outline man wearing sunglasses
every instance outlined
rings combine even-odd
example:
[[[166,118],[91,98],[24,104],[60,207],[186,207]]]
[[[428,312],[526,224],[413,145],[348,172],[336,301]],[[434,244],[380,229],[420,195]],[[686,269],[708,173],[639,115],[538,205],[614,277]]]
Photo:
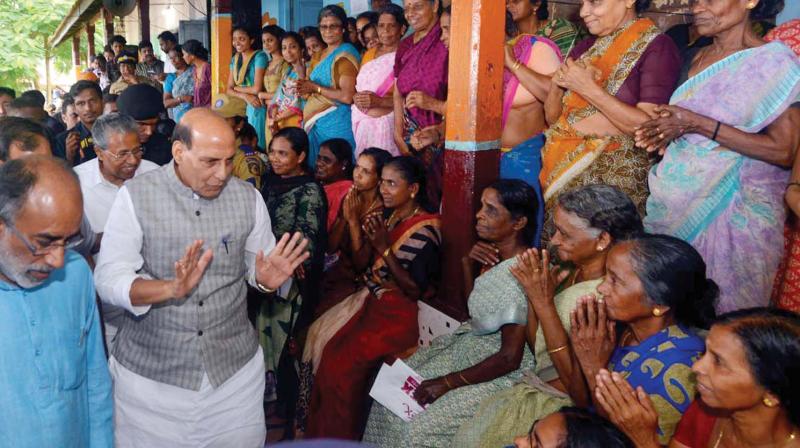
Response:
[[[77,177],[64,162],[49,156],[33,155],[4,163],[0,168],[0,360],[0,401],[0,446],[29,447],[52,446],[76,446],[113,447],[111,380],[107,367],[91,272],[83,258],[72,250],[82,239],[79,232],[82,214],[82,199]]]
[[[129,116],[115,113],[99,117],[93,126],[92,135],[97,157],[75,167],[74,170],[79,178],[84,200],[84,212],[90,223],[93,231],[98,234],[102,233],[118,190],[127,180],[144,173],[159,168],[155,163],[142,159],[143,151],[139,138],[139,126],[135,120]],[[105,330],[106,343],[110,351],[115,336],[124,314],[124,310],[109,304],[103,304],[102,313]]]

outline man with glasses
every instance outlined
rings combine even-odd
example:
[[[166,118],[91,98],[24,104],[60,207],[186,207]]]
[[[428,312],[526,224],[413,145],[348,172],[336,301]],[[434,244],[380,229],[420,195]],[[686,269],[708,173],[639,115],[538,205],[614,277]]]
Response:
[[[133,118],[115,112],[98,118],[93,127],[92,134],[97,157],[74,168],[79,179],[84,201],[84,212],[88,219],[94,232],[99,234],[103,232],[112,205],[119,189],[127,180],[144,173],[159,168],[155,163],[142,159],[143,151],[139,141],[139,126]],[[124,313],[122,309],[111,305],[103,304],[102,311],[107,345],[110,349]]]
[[[144,159],[163,166],[172,160],[172,146],[168,137],[156,131],[161,116],[165,111],[162,93],[157,89],[147,84],[138,84],[128,88],[121,93],[117,100],[117,106],[119,113],[132,117],[139,125],[139,140],[144,150]]]
[[[0,168],[0,360],[0,401],[0,446],[27,447],[53,446],[113,447],[111,380],[106,361],[91,272],[83,258],[72,250],[81,240],[79,232],[82,213],[82,198],[77,178],[64,162],[49,156],[33,155],[4,163]]]

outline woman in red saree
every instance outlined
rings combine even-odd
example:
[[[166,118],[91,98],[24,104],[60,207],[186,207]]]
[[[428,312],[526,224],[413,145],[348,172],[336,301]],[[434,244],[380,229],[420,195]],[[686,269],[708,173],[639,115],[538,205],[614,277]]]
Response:
[[[328,311],[311,326],[302,361],[311,364],[315,372],[305,435],[310,438],[322,437],[358,440],[366,424],[369,382],[383,362],[415,346],[418,340],[417,299],[433,294],[435,281],[439,276],[440,218],[425,211],[425,169],[417,158],[405,156],[392,159],[382,170],[380,192],[386,208],[385,220],[375,216],[367,221],[363,231],[378,257],[364,278],[366,286]]]

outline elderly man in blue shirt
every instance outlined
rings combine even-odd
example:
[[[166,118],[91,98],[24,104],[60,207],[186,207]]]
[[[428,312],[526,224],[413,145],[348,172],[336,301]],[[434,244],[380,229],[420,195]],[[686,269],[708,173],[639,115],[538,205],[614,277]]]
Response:
[[[61,162],[51,157],[31,156],[0,165],[0,403],[0,446],[20,448],[33,447],[113,447],[111,382],[104,351],[91,271],[83,258],[71,249],[79,243],[82,205],[80,188],[75,174]]]

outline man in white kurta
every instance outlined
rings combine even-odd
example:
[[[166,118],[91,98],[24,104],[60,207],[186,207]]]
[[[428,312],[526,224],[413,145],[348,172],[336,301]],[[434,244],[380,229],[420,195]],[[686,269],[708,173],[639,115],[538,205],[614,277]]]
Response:
[[[97,156],[96,157],[73,168],[78,176],[84,200],[84,214],[88,220],[94,234],[102,234],[112,206],[118,191],[124,183],[134,177],[158,168],[155,163],[142,159],[143,153],[138,136],[138,124],[132,117],[115,113],[99,117],[91,130]],[[124,314],[124,309],[108,304],[103,304],[102,309],[106,346],[110,349]]]
[[[263,447],[266,432],[262,401],[264,385],[263,357],[254,329],[247,318],[245,281],[267,293],[284,284],[296,267],[308,257],[300,234],[284,235],[276,246],[265,204],[252,185],[231,178],[235,136],[228,125],[208,109],[193,109],[182,118],[173,147],[174,162],[129,181],[119,190],[107,222],[94,278],[102,300],[126,309],[125,320],[116,337],[109,366],[114,380],[115,440],[118,447]]]

